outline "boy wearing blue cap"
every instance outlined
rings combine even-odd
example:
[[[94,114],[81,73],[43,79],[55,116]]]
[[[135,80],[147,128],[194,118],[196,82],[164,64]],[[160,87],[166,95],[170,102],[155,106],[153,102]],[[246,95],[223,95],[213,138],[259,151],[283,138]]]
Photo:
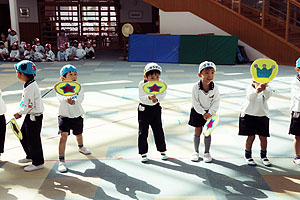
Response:
[[[295,156],[293,160],[293,161],[296,165],[300,166],[300,58],[296,61],[296,65],[295,69],[298,73],[296,77],[293,81],[291,85],[292,89],[291,90],[291,115],[291,119],[289,131],[289,134],[295,135],[294,144],[294,148]]]
[[[19,160],[19,163],[25,163],[32,162],[32,164],[24,168],[25,171],[32,171],[44,168],[44,161],[42,145],[40,136],[41,132],[44,108],[43,105],[39,88],[34,78],[37,70],[35,65],[32,61],[24,60],[14,65],[18,78],[20,82],[25,82],[21,101],[20,105],[19,112],[14,114],[15,119],[21,118],[22,114],[26,115],[21,128],[23,139],[20,141],[24,150],[26,154],[26,158]]]
[[[194,148],[195,152],[192,154],[191,161],[195,162],[199,161],[199,154],[200,136],[202,132],[203,127],[208,119],[213,115],[215,115],[219,107],[220,95],[218,87],[213,81],[215,76],[216,66],[213,62],[203,61],[199,66],[199,71],[198,76],[202,79],[195,83],[192,90],[192,105],[189,122],[187,123],[191,126],[195,127],[194,138],[193,136]],[[203,158],[204,162],[208,163],[212,162],[212,158],[210,153],[211,135],[204,137],[204,143],[205,147],[204,154]]]
[[[84,94],[82,88],[81,88],[80,92],[73,96],[67,97],[57,94],[60,103],[58,120],[59,128],[60,139],[59,146],[59,160],[58,171],[62,173],[67,172],[67,168],[65,162],[65,151],[67,139],[71,129],[76,137],[80,153],[82,153],[86,155],[91,154],[90,150],[83,146],[83,139],[82,135],[83,131],[83,117],[82,117],[84,113],[83,109],[81,105],[84,99]],[[62,67],[60,71],[61,81],[77,81],[77,68],[69,64]]]

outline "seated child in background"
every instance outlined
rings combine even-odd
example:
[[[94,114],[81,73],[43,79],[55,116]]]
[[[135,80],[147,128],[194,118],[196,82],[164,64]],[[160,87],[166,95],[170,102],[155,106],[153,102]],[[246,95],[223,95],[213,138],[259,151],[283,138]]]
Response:
[[[51,44],[47,43],[45,46],[45,53],[44,58],[46,62],[53,62],[55,59],[55,55],[51,49]]]
[[[72,47],[70,47],[70,43],[68,42],[67,41],[64,45],[66,54],[68,59],[69,60],[73,60],[72,49]]]
[[[8,40],[6,39],[6,35],[3,33],[1,33],[1,36],[0,41],[2,41],[3,42],[6,49],[8,49],[9,44],[8,46]]]
[[[25,44],[24,49],[25,49],[24,54],[24,59],[27,60],[33,61],[33,58],[34,52],[31,48],[31,46],[28,42],[28,44]]]
[[[83,48],[83,44],[81,43],[78,44],[78,49],[76,50],[76,54],[74,58],[75,60],[79,60],[85,58],[86,53],[84,49]]]
[[[86,55],[85,56],[86,58],[90,58],[95,59],[95,51],[93,47],[92,46],[91,41],[87,41],[85,49]]]
[[[76,57],[76,50],[77,52],[79,42],[76,40],[73,41],[73,46],[71,47],[71,51],[72,59],[74,60],[78,60]]]
[[[7,60],[9,61],[16,62],[14,61],[19,61],[20,59],[20,55],[18,47],[18,43],[16,42],[15,41],[12,45],[11,49],[12,47],[12,49],[9,56]]]
[[[35,44],[34,46],[33,44],[32,49],[34,53],[33,56],[33,60],[39,62],[41,62],[42,61],[44,56],[43,55],[40,51],[39,53],[39,49]]]
[[[60,45],[59,50],[57,53],[57,60],[60,61],[68,61],[68,57],[66,52],[64,46],[61,46]]]
[[[24,55],[25,47],[24,47],[26,44],[26,42],[22,41],[19,46],[20,59],[23,60],[24,59]]]
[[[43,54],[45,53],[45,49],[44,48],[40,43],[40,39],[39,38],[35,38],[34,42],[37,47],[38,51],[39,52]]]
[[[0,41],[0,60],[5,61],[6,61],[9,55],[9,53],[7,49],[8,48],[5,48],[4,42]]]

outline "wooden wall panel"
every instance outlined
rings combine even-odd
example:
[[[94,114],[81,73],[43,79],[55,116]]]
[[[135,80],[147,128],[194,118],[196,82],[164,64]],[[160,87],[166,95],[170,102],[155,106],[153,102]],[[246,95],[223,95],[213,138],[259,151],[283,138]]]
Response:
[[[19,23],[19,26],[20,34],[18,34],[22,36],[21,41],[26,41],[24,42],[31,43],[36,37],[40,38],[40,34],[39,23]],[[41,41],[42,43],[44,42],[42,41]]]
[[[240,40],[251,46],[259,51],[265,55],[275,60],[280,64],[294,65],[300,54],[300,49],[285,40],[277,35],[271,32],[252,21],[213,0],[143,0],[148,3],[166,12],[179,11],[188,11],[194,14],[211,23],[232,35],[238,36]]]

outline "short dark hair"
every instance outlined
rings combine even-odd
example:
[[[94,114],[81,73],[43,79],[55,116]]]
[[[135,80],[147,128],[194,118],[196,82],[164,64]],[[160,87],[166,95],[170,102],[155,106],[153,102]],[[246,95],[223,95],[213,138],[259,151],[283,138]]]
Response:
[[[33,78],[37,75],[35,74],[28,74],[20,72],[19,73],[23,74],[29,79],[35,79]]]
[[[149,76],[157,73],[160,74],[160,71],[158,70],[151,70],[147,72],[146,72],[145,76],[148,77]]]
[[[0,45],[4,45],[4,42],[2,41],[0,41]]]

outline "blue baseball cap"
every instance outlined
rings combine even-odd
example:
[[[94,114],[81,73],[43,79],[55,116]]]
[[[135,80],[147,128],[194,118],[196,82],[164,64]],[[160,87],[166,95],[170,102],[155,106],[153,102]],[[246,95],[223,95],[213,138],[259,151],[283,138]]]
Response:
[[[21,73],[28,74],[36,74],[37,69],[35,64],[32,61],[24,60],[14,65],[14,66],[17,71]]]
[[[296,67],[299,68],[300,68],[300,58],[298,58],[298,60],[296,62]]]
[[[77,70],[75,66],[68,64],[69,65],[65,65],[61,68],[60,73],[60,75],[61,77],[65,75],[66,73],[74,71],[75,72],[77,72]]]

